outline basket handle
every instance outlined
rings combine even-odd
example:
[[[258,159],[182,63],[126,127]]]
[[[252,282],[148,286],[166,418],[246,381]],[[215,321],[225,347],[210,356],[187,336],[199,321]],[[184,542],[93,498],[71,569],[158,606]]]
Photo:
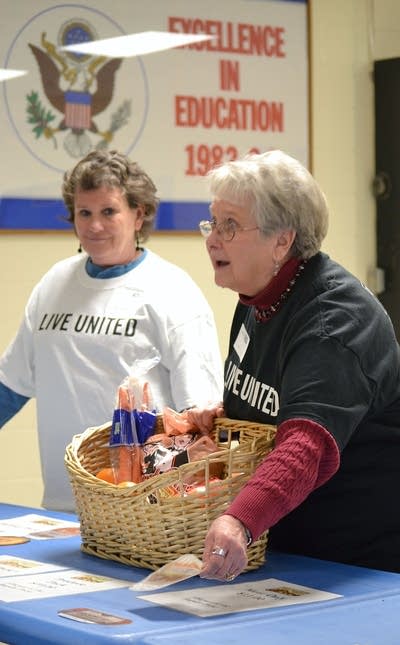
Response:
[[[107,422],[100,426],[90,427],[86,429],[83,433],[79,434],[73,436],[71,442],[71,450],[75,455],[81,444],[81,442],[89,438],[94,434],[104,429],[112,427],[110,422]]]

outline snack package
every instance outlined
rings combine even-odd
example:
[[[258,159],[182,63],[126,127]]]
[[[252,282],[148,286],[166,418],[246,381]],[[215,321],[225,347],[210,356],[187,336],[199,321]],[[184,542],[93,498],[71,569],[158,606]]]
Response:
[[[187,417],[187,410],[180,413],[166,406],[163,411],[163,422],[164,430],[167,435],[171,435],[186,434],[190,432],[196,432],[196,428],[190,423]]]
[[[213,440],[208,436],[203,436],[196,433],[189,433],[176,435],[159,434],[149,437],[142,447],[143,469],[143,477],[146,479],[152,476],[157,475],[190,462],[196,462],[220,450]],[[204,468],[199,467],[199,470],[192,475],[185,478],[185,483],[190,484],[203,484],[205,475]],[[210,475],[217,477],[223,476],[223,464],[220,462],[213,462],[210,466]]]
[[[192,434],[187,434],[172,436],[165,434],[159,434],[149,437],[142,447],[143,461],[143,476],[146,478],[163,473],[179,466],[189,461],[188,452],[189,447],[194,445],[196,441],[196,435]]]
[[[115,407],[113,415],[110,439],[110,459],[115,483],[131,482],[138,483],[142,481],[142,446],[153,432],[156,422],[156,412],[149,383],[146,378],[147,371],[155,364],[154,360],[140,362],[142,363],[136,366],[139,375],[127,376],[118,387]]]

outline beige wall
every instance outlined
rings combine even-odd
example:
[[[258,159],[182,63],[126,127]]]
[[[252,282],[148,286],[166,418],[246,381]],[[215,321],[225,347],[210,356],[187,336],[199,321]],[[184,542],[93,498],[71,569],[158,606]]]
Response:
[[[366,282],[375,264],[375,206],[370,187],[374,170],[374,135],[372,62],[374,58],[399,56],[400,28],[400,3],[396,0],[313,0],[310,7],[312,60],[311,68],[312,105],[312,156],[314,173],[327,195],[332,211],[330,227],[324,249]],[[57,260],[75,253],[77,247],[74,235],[63,233],[0,234],[0,252],[3,276],[0,286],[0,296],[3,304],[0,331],[0,352],[5,348],[17,327],[30,290],[43,273]],[[21,413],[6,425],[0,434],[0,499],[4,502],[40,506],[42,488],[35,425],[35,404],[30,401]],[[216,288],[201,237],[193,234],[158,234],[151,239],[149,247],[187,270],[201,287],[214,310],[223,354],[227,344],[230,321],[235,301],[235,294]]]

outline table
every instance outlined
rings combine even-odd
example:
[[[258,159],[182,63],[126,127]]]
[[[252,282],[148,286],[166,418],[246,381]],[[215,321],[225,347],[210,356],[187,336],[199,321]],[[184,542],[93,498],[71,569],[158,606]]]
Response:
[[[274,578],[342,595],[343,597],[325,602],[280,607],[206,618],[201,618],[156,605],[139,598],[144,592],[133,592],[127,588],[68,596],[13,602],[0,602],[0,640],[13,645],[97,645],[117,643],[133,643],[137,645],[222,645],[265,644],[278,645],[400,645],[400,574],[384,572],[280,553],[270,552],[265,565],[257,571],[244,574],[238,581],[255,581],[267,578]],[[135,582],[148,575],[150,571],[127,566],[81,553],[79,537],[50,540],[35,540],[15,546],[0,547],[0,555],[12,555],[46,562]],[[131,624],[109,626],[80,623],[57,616],[57,610],[65,606],[94,608],[132,619]],[[0,519],[34,513],[71,520],[77,519],[73,515],[4,504],[0,506]],[[204,587],[219,584],[214,581],[201,580],[197,577],[179,584],[179,589]],[[169,589],[178,590],[178,585]]]

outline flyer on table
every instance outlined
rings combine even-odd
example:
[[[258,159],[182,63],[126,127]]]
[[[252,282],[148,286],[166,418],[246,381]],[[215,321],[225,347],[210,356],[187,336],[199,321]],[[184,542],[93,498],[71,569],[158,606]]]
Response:
[[[188,589],[182,591],[166,592],[139,596],[147,601],[186,613],[193,614],[200,617],[206,617],[281,606],[327,601],[342,597],[339,595],[291,583],[281,580],[271,578],[264,580],[249,583],[225,584],[211,587]]]

